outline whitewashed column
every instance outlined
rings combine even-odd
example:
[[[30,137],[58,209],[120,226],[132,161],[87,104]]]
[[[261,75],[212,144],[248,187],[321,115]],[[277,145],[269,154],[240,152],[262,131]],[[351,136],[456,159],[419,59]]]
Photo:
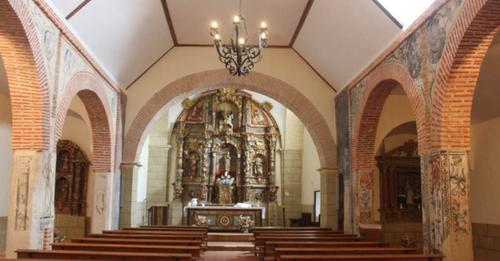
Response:
[[[122,179],[121,192],[120,224],[120,227],[130,227],[135,225],[142,221],[142,212],[135,211],[137,203],[137,183],[138,170],[142,165],[136,162],[132,162],[128,163],[121,163],[121,175]]]

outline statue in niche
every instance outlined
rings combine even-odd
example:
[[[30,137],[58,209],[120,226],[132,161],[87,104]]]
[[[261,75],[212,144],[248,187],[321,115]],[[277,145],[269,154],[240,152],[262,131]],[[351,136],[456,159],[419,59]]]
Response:
[[[253,167],[253,176],[254,176],[258,178],[262,178],[264,175],[264,171],[263,160],[259,157],[258,157],[254,160]]]
[[[219,177],[216,182],[217,183],[218,193],[218,203],[223,204],[229,204],[233,203],[233,194],[234,187],[233,185],[235,180],[233,179],[235,178],[230,175],[229,176],[229,171],[224,171],[224,174]]]
[[[224,171],[226,174],[230,172],[231,168],[231,157],[229,152],[225,154],[223,158],[224,162]]]
[[[69,188],[68,180],[65,178],[59,178],[56,182],[56,194],[55,196],[56,200],[55,204],[57,209],[60,210],[64,209],[65,205],[65,204],[68,200],[68,196]]]
[[[233,123],[234,115],[232,111],[222,111],[222,118],[220,121],[220,129],[223,131],[228,132],[232,132],[234,126]]]
[[[189,178],[192,180],[196,177],[198,176],[198,166],[199,160],[196,154],[195,153],[191,153],[189,156],[188,160],[189,166]]]
[[[259,110],[258,108],[254,107],[252,111],[252,123],[256,125],[265,125],[265,120],[262,114]]]

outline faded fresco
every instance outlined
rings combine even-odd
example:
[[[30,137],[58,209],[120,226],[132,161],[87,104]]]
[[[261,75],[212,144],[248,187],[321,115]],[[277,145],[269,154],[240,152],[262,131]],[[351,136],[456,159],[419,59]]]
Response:
[[[466,163],[466,154],[451,153],[423,154],[421,158],[423,200],[422,204],[424,235],[425,241],[430,242],[425,248],[429,251],[438,251],[442,250],[442,244],[451,233],[458,234],[469,233],[468,222],[469,216],[468,207],[462,203],[467,199],[468,173],[468,167]],[[430,101],[436,72],[444,50],[449,32],[463,4],[464,0],[449,0],[436,12],[416,31],[411,35],[380,64],[394,63],[404,66],[413,80],[419,94],[424,101]],[[368,88],[367,84],[372,75],[368,75],[357,83],[348,89],[348,95],[341,92],[336,100],[337,108],[337,119],[342,121],[337,123],[339,153],[338,164],[340,168],[350,175],[352,195],[352,206],[345,206],[346,209],[352,209],[352,217],[346,212],[346,219],[352,218],[355,227],[361,221],[370,221],[374,211],[373,206],[373,179],[369,173],[361,173],[354,171],[353,144],[356,138],[356,119],[361,118],[363,98]],[[427,103],[424,109],[429,112],[431,103]],[[348,106],[344,107],[346,103],[344,99],[349,101]],[[350,140],[347,145],[342,140]],[[348,114],[346,122],[342,122]]]

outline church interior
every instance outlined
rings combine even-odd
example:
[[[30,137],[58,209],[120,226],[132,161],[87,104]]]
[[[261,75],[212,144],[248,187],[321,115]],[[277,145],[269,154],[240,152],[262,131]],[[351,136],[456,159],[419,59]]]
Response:
[[[500,187],[500,173],[496,175],[500,143],[500,0],[12,0],[0,0],[0,260],[30,259],[157,260],[372,260],[489,261],[500,260],[500,207],[494,196]]]

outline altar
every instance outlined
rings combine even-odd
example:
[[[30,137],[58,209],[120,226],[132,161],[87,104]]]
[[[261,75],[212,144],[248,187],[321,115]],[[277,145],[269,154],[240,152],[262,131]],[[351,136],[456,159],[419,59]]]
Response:
[[[244,208],[246,207],[220,206],[197,206],[195,207],[186,207],[185,209],[187,216],[187,225],[191,226],[196,225],[204,225],[199,222],[206,223],[211,231],[218,230],[232,231],[239,230],[240,216],[248,217],[255,222],[255,226],[262,226],[263,219],[265,219],[265,208],[261,207],[252,207]]]

